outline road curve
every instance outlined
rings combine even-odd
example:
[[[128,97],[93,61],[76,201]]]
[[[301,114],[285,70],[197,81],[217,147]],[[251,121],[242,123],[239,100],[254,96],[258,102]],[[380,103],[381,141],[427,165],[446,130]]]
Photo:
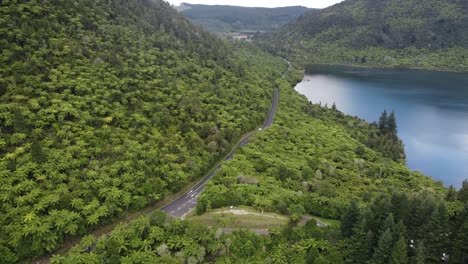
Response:
[[[160,208],[160,210],[174,217],[184,219],[186,214],[195,208],[197,204],[198,195],[199,196],[203,190],[206,184],[220,168],[222,164],[218,164],[198,183],[184,194],[180,196],[176,199],[170,203]],[[272,103],[270,109],[268,113],[265,121],[261,128],[262,130],[267,128],[271,126],[273,122],[274,116],[277,108],[278,102],[278,90],[279,89],[275,88]],[[255,131],[248,134],[242,138],[239,142],[226,156],[223,160],[224,161],[232,159],[237,149],[246,145],[250,138],[258,131]]]

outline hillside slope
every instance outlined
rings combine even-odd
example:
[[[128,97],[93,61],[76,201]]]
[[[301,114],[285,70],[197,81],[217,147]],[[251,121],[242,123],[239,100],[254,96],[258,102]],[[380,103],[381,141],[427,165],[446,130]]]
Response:
[[[279,59],[257,55],[255,50],[248,51],[229,46],[189,22],[162,0],[40,1],[26,1],[3,1],[0,7],[0,150],[0,263],[12,263],[52,251],[70,237],[82,235],[99,225],[111,222],[132,210],[136,210],[161,199],[204,174],[241,135],[262,123],[274,90],[272,81],[286,69],[286,64]]]
[[[380,0],[376,1],[364,0],[348,0],[331,7],[314,12],[309,12],[282,28],[279,32],[268,38],[266,42],[273,49],[288,53],[293,53],[302,59],[319,62],[360,63],[387,66],[403,66],[460,71],[468,71],[468,2],[458,0],[434,0],[422,1]]]
[[[218,33],[236,31],[248,31],[252,32],[261,31],[272,31],[292,21],[311,9],[305,7],[299,6],[272,8],[261,8],[218,5],[209,5],[191,4],[183,3],[179,8],[183,14],[191,19],[194,23],[202,26],[211,32]]]
[[[257,132],[251,139],[249,144],[239,150],[231,160],[225,161],[199,198],[197,213],[210,212],[201,217],[210,217],[211,227],[191,221],[175,220],[157,212],[116,228],[108,237],[97,239],[89,235],[66,254],[52,257],[51,263],[98,263],[104,259],[117,263],[291,263],[295,264],[318,263],[348,264],[361,263],[440,263],[441,253],[450,254],[450,263],[466,263],[468,235],[468,181],[463,184],[463,188],[458,192],[453,189],[446,190],[441,183],[436,183],[430,178],[408,170],[402,163],[394,162],[373,146],[367,147],[369,139],[381,133],[376,126],[354,117],[347,116],[336,110],[310,104],[307,99],[293,90],[291,84],[301,78],[300,72],[295,76],[288,76],[290,83],[283,79],[277,79],[279,90],[279,108],[273,125],[266,130]],[[289,224],[282,228],[272,228],[260,236],[247,229],[230,231],[215,226],[227,226],[225,214],[214,208],[247,205],[257,210],[259,216],[268,211],[283,214],[280,219],[289,218]],[[304,213],[342,219],[341,226],[318,227],[314,220],[302,221]],[[269,223],[254,222],[265,228]]]

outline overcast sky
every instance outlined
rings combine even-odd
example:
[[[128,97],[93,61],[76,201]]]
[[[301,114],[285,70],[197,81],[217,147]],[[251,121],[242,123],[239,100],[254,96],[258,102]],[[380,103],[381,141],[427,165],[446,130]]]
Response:
[[[295,6],[304,6],[312,8],[323,8],[337,3],[342,1],[340,0],[282,0],[165,0],[174,5],[178,5],[183,2],[194,4],[220,5],[250,6],[251,7],[272,7]]]

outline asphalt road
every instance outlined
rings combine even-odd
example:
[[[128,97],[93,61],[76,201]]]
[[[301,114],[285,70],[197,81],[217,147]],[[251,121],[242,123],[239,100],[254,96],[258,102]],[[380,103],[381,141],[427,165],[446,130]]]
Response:
[[[198,195],[199,196],[203,190],[206,184],[220,168],[222,164],[219,164],[211,170],[199,183],[189,190],[187,192],[170,203],[160,208],[160,210],[174,217],[184,219],[186,214],[195,208],[197,204]],[[265,121],[261,128],[263,130],[271,126],[273,122],[275,112],[277,108],[278,102],[278,90],[279,89],[275,88],[272,103],[270,109],[268,113]],[[240,140],[239,142],[223,160],[224,161],[231,159],[238,148],[245,146],[249,140],[257,131],[255,131],[250,133]]]
[[[301,225],[305,225],[308,221],[313,219],[314,220],[315,220],[317,226],[323,228],[324,228],[328,226],[327,224],[319,220],[320,219],[313,218],[309,216],[304,216],[301,221],[300,223]]]

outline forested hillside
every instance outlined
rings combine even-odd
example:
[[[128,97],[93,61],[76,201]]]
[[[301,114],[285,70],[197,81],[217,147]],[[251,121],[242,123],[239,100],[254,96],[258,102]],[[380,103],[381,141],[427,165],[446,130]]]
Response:
[[[237,152],[232,160],[225,162],[200,197],[197,212],[202,213],[218,207],[245,205],[255,208],[260,212],[277,212],[289,216],[290,222],[287,227],[271,229],[267,235],[259,236],[247,230],[239,230],[227,235],[222,229],[208,228],[190,221],[172,220],[158,213],[141,218],[127,226],[121,226],[107,238],[99,239],[89,236],[67,254],[54,256],[51,263],[97,263],[107,260],[124,263],[315,263],[339,264],[344,263],[439,263],[443,253],[450,255],[450,263],[465,263],[468,258],[468,181],[458,192],[451,188],[447,189],[427,177],[415,172],[411,172],[400,162],[393,161],[392,157],[369,143],[374,137],[381,138],[385,135],[378,126],[343,114],[335,109],[309,104],[305,98],[297,94],[285,80],[276,80],[280,90],[280,103],[274,126],[257,133],[248,145]],[[318,227],[314,220],[300,224],[303,214],[309,214],[341,219],[341,226]],[[298,79],[298,75],[289,79],[292,84]],[[383,139],[380,144],[390,144]]]
[[[347,0],[334,6],[314,12],[308,12],[295,21],[287,25],[275,34],[264,39],[265,44],[272,50],[291,57],[304,64],[312,62],[335,63],[357,63],[366,65],[410,67],[457,71],[468,71],[468,1],[454,0],[430,0],[424,1],[410,0],[406,1],[394,0]]]
[[[254,32],[259,31],[272,31],[292,21],[311,9],[304,7],[298,6],[271,8],[249,7],[214,5],[209,5],[191,4],[183,3],[179,8],[184,15],[190,18],[193,22],[202,26],[211,32],[219,33],[235,31],[237,32],[246,31]]]
[[[0,263],[12,263],[52,251],[69,238],[85,234],[91,229],[159,200],[204,174],[239,137],[262,122],[273,93],[273,82],[287,67],[281,60],[261,55],[254,49],[244,50],[230,46],[191,24],[162,0],[146,0],[18,1],[2,1],[0,8],[0,215]]]

